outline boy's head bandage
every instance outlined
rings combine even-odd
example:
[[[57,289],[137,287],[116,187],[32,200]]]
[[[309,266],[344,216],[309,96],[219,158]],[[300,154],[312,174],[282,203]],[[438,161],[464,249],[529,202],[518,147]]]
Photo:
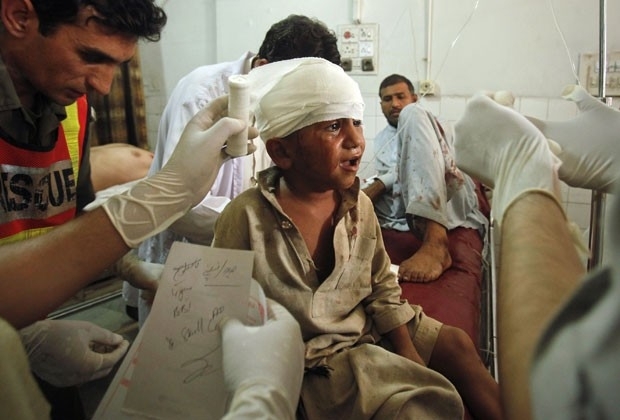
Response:
[[[346,118],[361,120],[363,116],[364,104],[358,84],[344,72],[341,67],[321,58],[300,58],[267,64],[252,70],[248,76],[251,86],[252,107],[256,118],[256,122],[261,138],[266,141],[273,138],[282,138],[302,128],[318,122]]]

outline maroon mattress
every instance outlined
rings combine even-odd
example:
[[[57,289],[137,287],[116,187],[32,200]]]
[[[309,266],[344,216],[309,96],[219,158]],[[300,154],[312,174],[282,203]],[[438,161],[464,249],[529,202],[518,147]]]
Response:
[[[474,343],[480,343],[480,321],[482,296],[481,292],[482,282],[482,254],[483,242],[478,232],[474,229],[462,228],[455,228],[448,233],[449,247],[453,262],[451,267],[447,270],[435,281],[428,283],[419,283],[401,282],[402,296],[411,303],[421,305],[426,314],[448,325],[459,327],[469,334]],[[410,241],[417,246],[405,254],[392,250],[389,244],[394,231],[383,231],[387,251],[393,264],[398,264],[411,255],[420,245],[420,241],[411,235]]]
[[[453,262],[451,267],[442,274],[436,281],[428,283],[409,283],[401,282],[402,296],[411,303],[421,305],[426,314],[448,325],[459,327],[469,334],[475,344],[480,344],[481,332],[482,289],[483,265],[482,252],[484,243],[478,232],[474,229],[462,228],[456,228],[448,232],[449,248]],[[386,249],[393,264],[397,265],[414,253],[422,243],[412,235],[408,235],[407,241],[411,243],[411,249],[404,253],[397,250],[389,245],[391,232],[384,229],[383,233]],[[475,181],[480,210],[488,217],[490,213],[490,205],[485,192],[485,187],[480,183]],[[398,239],[402,241],[402,235]]]

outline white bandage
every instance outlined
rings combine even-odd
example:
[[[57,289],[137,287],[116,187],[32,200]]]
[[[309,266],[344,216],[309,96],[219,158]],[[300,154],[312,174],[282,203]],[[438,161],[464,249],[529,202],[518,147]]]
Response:
[[[248,78],[251,83],[251,93],[257,128],[262,139],[266,141],[275,138],[282,138],[302,128],[318,122],[342,118],[351,118],[360,120],[363,118],[364,104],[358,84],[344,72],[341,67],[321,58],[301,58],[272,63],[256,68],[249,73]]]

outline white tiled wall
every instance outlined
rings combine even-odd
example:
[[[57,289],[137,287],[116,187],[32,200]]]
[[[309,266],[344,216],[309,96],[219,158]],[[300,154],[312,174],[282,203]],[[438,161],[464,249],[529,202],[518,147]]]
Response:
[[[573,103],[562,99],[531,97],[520,97],[515,100],[515,109],[523,114],[546,120],[564,120],[574,117],[578,110]],[[374,146],[373,141],[376,133],[386,126],[386,121],[381,111],[378,96],[374,93],[364,95],[366,106],[364,124],[367,144],[360,176],[365,177],[374,174],[373,156]],[[591,191],[569,187],[563,183],[562,188],[562,203],[569,219],[575,222],[584,233],[588,229],[590,222]],[[438,116],[440,120],[452,122],[456,122],[463,113],[468,97],[452,96],[445,96],[440,98],[422,98],[421,100],[425,107]]]

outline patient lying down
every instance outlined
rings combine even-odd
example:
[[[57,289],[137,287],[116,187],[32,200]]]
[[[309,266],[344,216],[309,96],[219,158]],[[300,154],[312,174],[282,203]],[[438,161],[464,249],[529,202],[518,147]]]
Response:
[[[153,153],[147,150],[125,143],[112,143],[104,145],[98,146],[93,146],[90,151],[91,177],[95,193],[113,186],[122,184],[140,179],[146,176],[153,160]]]

